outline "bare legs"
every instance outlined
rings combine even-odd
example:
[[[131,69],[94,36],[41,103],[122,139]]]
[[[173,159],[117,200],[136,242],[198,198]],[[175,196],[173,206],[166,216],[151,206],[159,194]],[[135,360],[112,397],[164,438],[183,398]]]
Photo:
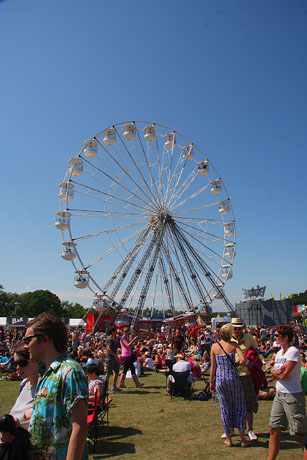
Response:
[[[248,428],[248,432],[250,430],[253,430],[253,412],[247,412],[246,417],[247,424]]]
[[[269,451],[268,460],[275,460],[278,454],[280,447],[280,438],[281,430],[280,428],[276,429],[270,427],[270,434],[269,447]]]
[[[269,452],[268,459],[269,460],[274,460],[276,459],[279,452],[280,446],[280,440],[281,428],[270,428]],[[295,435],[296,440],[301,447],[303,450],[304,448],[304,438],[303,436]],[[306,459],[307,460],[307,456],[304,451],[304,460]]]

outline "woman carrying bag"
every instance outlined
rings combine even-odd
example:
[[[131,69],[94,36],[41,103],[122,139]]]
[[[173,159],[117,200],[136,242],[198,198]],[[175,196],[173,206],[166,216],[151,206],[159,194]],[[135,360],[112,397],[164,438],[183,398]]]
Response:
[[[219,331],[220,342],[215,343],[212,347],[211,355],[210,392],[217,391],[220,405],[221,417],[226,439],[224,442],[227,447],[233,447],[231,437],[233,428],[236,427],[239,429],[241,443],[241,447],[248,447],[252,444],[246,440],[244,432],[246,428],[246,405],[243,390],[235,364],[235,353],[237,353],[240,359],[240,365],[245,364],[246,360],[240,348],[232,339],[233,328],[231,324],[226,324]]]

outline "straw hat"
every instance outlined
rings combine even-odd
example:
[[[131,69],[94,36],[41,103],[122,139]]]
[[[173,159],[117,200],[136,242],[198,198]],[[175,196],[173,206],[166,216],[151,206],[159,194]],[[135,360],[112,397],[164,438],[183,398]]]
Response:
[[[197,361],[201,360],[200,359],[200,356],[198,355],[193,355],[192,358],[193,359]]]
[[[243,328],[244,326],[244,325],[241,318],[232,318],[231,323],[234,328],[238,327],[239,328]]]
[[[180,353],[179,352],[176,356],[176,358],[184,359],[184,354]]]

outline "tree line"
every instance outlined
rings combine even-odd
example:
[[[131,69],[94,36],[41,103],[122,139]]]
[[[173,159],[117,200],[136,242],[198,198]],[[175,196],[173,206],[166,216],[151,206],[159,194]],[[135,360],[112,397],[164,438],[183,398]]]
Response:
[[[88,309],[79,304],[66,301],[61,301],[57,295],[47,290],[38,290],[19,294],[4,291],[4,287],[0,283],[0,316],[15,316],[34,317],[45,311],[51,311],[60,317],[78,318],[82,318]],[[299,305],[303,304],[307,305],[307,289],[303,292],[298,294],[291,294],[293,305]],[[158,315],[164,313],[159,309],[154,309],[153,312],[148,308],[143,311],[144,314],[149,314]],[[183,311],[176,311],[176,315],[184,313]],[[165,312],[167,314],[171,315],[171,310]],[[217,316],[218,312],[212,314],[212,316]],[[94,313],[94,310],[90,310],[89,313]]]
[[[45,311],[53,311],[58,317],[82,318],[87,311],[88,310],[78,303],[73,303],[66,301],[61,301],[57,295],[47,290],[37,290],[20,294],[8,292],[5,292],[3,286],[0,284],[0,316],[6,317],[9,316],[13,316],[34,317]]]

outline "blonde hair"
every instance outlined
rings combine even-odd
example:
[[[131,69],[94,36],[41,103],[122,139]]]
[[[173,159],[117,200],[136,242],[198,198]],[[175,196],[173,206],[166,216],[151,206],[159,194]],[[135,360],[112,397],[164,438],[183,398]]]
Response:
[[[222,326],[219,332],[219,338],[227,342],[231,340],[233,333],[233,326],[229,323]]]

